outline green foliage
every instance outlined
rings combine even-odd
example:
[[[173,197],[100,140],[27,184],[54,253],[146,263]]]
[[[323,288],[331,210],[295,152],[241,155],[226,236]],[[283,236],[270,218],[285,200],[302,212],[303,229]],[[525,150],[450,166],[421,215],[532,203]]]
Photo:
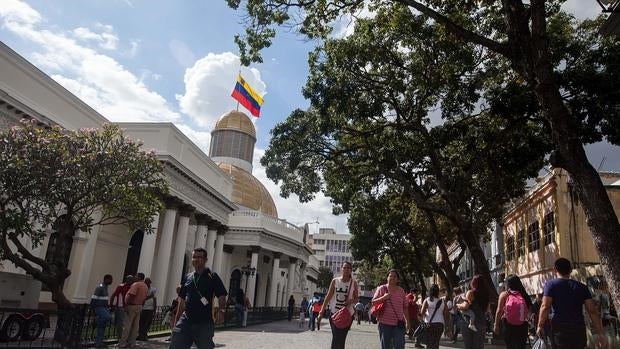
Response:
[[[153,152],[143,152],[140,143],[125,137],[118,126],[105,125],[100,129],[65,130],[57,126],[44,128],[27,121],[0,134],[0,257],[8,259],[45,283],[58,285],[70,273],[61,260],[41,260],[29,254],[28,250],[40,245],[50,227],[60,234],[58,241],[71,241],[76,231],[90,231],[95,225],[116,224],[126,225],[128,230],[143,229],[149,233],[153,215],[163,208],[159,197],[167,192],[167,185],[162,173],[163,168]],[[32,246],[23,246],[18,238],[29,237]],[[70,247],[59,243],[58,250]],[[63,254],[52,251],[51,256]],[[27,261],[39,267],[34,269]],[[10,248],[9,241],[15,246]]]
[[[319,269],[317,281],[317,287],[321,288],[325,290],[328,288],[334,276],[334,275],[330,268],[325,266],[320,266]]]
[[[357,267],[355,271],[356,277],[359,281],[365,285],[370,286],[376,286],[386,282],[386,278],[388,271],[394,267],[392,261],[388,258],[384,258],[376,262],[362,261]]]

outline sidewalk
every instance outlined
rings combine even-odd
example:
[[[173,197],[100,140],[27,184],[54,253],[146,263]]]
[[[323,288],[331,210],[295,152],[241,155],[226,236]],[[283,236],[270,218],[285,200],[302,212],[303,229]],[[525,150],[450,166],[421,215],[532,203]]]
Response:
[[[331,334],[329,325],[323,321],[321,331],[311,331],[299,328],[298,322],[279,321],[270,323],[257,325],[241,329],[217,331],[214,338],[217,348],[244,349],[326,349],[330,348]],[[377,325],[363,323],[359,325],[354,323],[347,337],[347,348],[356,349],[379,349]],[[138,342],[138,348],[155,348],[159,349],[168,348],[168,343],[164,341],[166,337],[152,339],[147,342]],[[442,341],[440,348],[445,349],[463,348],[463,343],[452,344],[448,341]],[[504,345],[484,345],[489,349],[497,349],[504,348]],[[407,341],[405,348],[410,349],[414,348],[413,342]]]

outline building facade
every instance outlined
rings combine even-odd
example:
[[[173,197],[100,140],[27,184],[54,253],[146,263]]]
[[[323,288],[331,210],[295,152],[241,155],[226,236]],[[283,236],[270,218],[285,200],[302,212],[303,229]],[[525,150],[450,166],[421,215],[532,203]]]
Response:
[[[153,149],[164,166],[164,174],[169,186],[169,193],[164,199],[165,209],[153,217],[152,234],[128,230],[126,226],[110,225],[95,227],[90,234],[81,232],[74,236],[71,251],[65,251],[71,275],[65,282],[63,292],[74,303],[87,303],[93,290],[105,274],[112,274],[116,284],[126,275],[141,272],[152,278],[160,304],[167,304],[176,296],[175,288],[191,268],[191,251],[198,246],[208,251],[208,267],[217,272],[233,294],[239,289],[244,290],[254,306],[282,306],[291,294],[298,299],[315,291],[318,263],[306,241],[306,231],[278,217],[273,200],[262,184],[251,175],[252,154],[256,137],[253,124],[245,114],[235,111],[223,115],[213,130],[212,157],[208,156],[171,123],[120,123],[126,134],[143,142],[145,149]],[[11,127],[24,118],[34,119],[43,125],[58,125],[66,129],[96,128],[109,121],[1,42],[0,44],[0,129]],[[0,289],[0,306],[35,307],[37,303],[51,303],[51,295],[22,270],[3,260],[0,264],[0,283],[11,286]],[[54,231],[50,228],[42,244],[32,249],[33,254],[43,259],[51,250],[47,248],[54,243]]]
[[[528,293],[533,294],[542,292],[545,281],[555,277],[553,273],[553,264],[558,257],[565,257],[572,261],[575,269],[575,276],[586,283],[589,278],[601,278],[600,260],[594,246],[591,234],[587,225],[583,208],[569,174],[562,169],[553,169],[550,173],[538,180],[537,184],[531,188],[523,198],[512,205],[502,219],[504,244],[505,266],[505,275],[516,274],[520,277]],[[599,173],[606,188],[617,215],[620,214],[620,173]]]

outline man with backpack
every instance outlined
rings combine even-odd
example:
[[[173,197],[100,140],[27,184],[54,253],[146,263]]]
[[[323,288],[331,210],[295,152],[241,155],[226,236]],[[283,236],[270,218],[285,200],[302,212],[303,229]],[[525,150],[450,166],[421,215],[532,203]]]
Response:
[[[315,293],[309,304],[308,308],[309,310],[310,323],[309,325],[311,330],[314,331],[315,329],[315,323],[317,328],[319,331],[320,329],[320,324],[316,321],[320,311],[322,305],[321,298]]]
[[[590,292],[586,285],[570,278],[572,270],[571,262],[565,258],[560,258],[555,261],[554,268],[557,278],[547,281],[544,286],[543,299],[538,319],[537,333],[540,338],[544,335],[544,327],[548,319],[549,312],[551,312],[551,333],[548,334],[551,339],[553,349],[582,349],[586,346],[587,340],[585,322],[583,311],[584,305],[595,331],[595,341],[598,348],[607,348],[607,339],[603,332],[602,320],[594,303]]]

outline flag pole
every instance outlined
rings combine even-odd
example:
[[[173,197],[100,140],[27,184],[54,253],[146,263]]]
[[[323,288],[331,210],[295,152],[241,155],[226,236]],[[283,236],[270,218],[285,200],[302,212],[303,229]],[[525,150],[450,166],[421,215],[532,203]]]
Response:
[[[239,101],[237,101],[236,108],[237,113],[239,110]],[[239,68],[238,72],[238,76],[241,76],[241,72]]]

